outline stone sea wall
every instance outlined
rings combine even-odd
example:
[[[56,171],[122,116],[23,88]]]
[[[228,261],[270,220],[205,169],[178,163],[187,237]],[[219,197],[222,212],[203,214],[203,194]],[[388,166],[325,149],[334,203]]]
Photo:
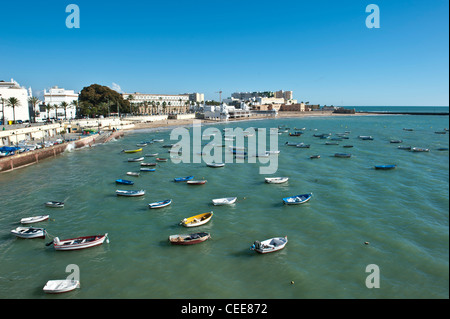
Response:
[[[50,147],[22,153],[11,156],[0,158],[0,173],[33,164],[35,164],[43,160],[48,158],[55,157],[60,154],[64,152],[68,146],[72,144],[75,148],[79,148],[91,145],[97,142],[105,142],[110,140],[113,138],[119,138],[123,136],[123,132],[116,131],[112,133],[105,139],[102,138],[97,135],[89,136],[78,140],[55,145]]]

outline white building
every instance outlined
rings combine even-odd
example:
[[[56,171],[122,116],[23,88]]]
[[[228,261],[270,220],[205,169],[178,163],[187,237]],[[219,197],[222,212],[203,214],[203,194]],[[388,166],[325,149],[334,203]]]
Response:
[[[0,123],[4,118],[6,124],[8,121],[19,120],[25,121],[26,120],[30,120],[29,104],[28,99],[31,95],[31,89],[27,90],[26,88],[22,87],[15,81],[12,78],[10,82],[0,81],[0,112],[5,112],[2,114],[0,114]],[[12,97],[15,97],[19,103],[13,108],[9,106],[7,100]]]
[[[156,114],[179,113],[185,113],[189,110],[190,104],[189,94],[172,95],[160,94],[149,94],[134,92],[136,93],[126,93],[122,94],[123,99],[130,100],[131,104],[138,107],[140,114]]]
[[[74,90],[66,90],[57,86],[53,86],[49,91],[44,90],[44,99],[45,105],[51,105],[54,107],[47,112],[46,108],[42,106],[40,108],[40,113],[38,119],[43,120],[47,119],[47,114],[49,118],[68,119],[74,119],[76,116],[76,107],[71,103],[74,101],[78,101],[79,94],[74,92]],[[67,104],[66,110],[60,105],[64,102],[68,103]]]

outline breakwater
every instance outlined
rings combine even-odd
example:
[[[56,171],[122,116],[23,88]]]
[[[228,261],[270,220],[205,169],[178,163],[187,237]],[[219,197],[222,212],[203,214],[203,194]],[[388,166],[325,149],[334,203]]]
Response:
[[[125,134],[120,131],[116,131],[106,136],[98,135],[94,135],[82,138],[78,140],[55,145],[49,147],[27,152],[1,158],[0,159],[0,173],[22,167],[37,163],[48,158],[55,157],[64,152],[69,145],[72,145],[75,149],[98,143],[104,143],[109,141],[114,138],[119,138]]]
[[[449,114],[449,112],[402,112],[382,111],[365,111],[363,112],[356,112],[356,114],[375,114],[394,115],[441,115],[448,116]]]

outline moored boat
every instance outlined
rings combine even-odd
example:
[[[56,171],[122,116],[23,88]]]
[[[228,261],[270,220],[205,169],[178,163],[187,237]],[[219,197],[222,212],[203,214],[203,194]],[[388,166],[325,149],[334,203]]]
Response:
[[[320,158],[320,155],[313,155],[309,157],[311,158],[309,159],[316,159]]]
[[[285,204],[289,205],[293,205],[302,204],[307,202],[311,199],[312,195],[312,193],[308,193],[306,194],[296,195],[288,197],[282,199],[284,203]]]
[[[122,152],[127,153],[135,153],[140,152],[144,149],[140,148],[139,149],[131,150],[122,150]]]
[[[207,223],[211,219],[213,215],[213,211],[209,212],[196,215],[191,217],[185,218],[184,219],[180,221],[180,225],[187,227],[195,227],[200,226]]]
[[[375,165],[374,168],[378,170],[388,170],[396,168],[396,165],[394,164],[390,164],[386,165]]]
[[[412,150],[410,151],[415,152],[429,152],[429,149],[425,148],[414,147],[410,149]]]
[[[172,201],[171,199],[167,199],[167,200],[160,201],[148,204],[149,208],[151,209],[162,208],[168,206],[172,203]]]
[[[265,178],[265,180],[266,183],[275,184],[279,184],[287,182],[290,179],[287,177],[269,177]]]
[[[174,178],[174,182],[185,182],[193,179],[195,177],[193,176],[186,176],[188,177]]]
[[[237,197],[227,197],[229,198],[224,198],[212,199],[212,203],[216,206],[225,205],[230,205],[235,203],[237,199]]]
[[[107,244],[109,242],[108,237],[108,233],[101,235],[87,236],[61,240],[60,241],[59,237],[55,237],[52,242],[49,243],[54,245],[53,246],[55,250],[65,251],[72,250],[78,250],[92,247],[97,246],[103,244],[106,239]]]
[[[49,280],[43,288],[43,292],[50,294],[56,294],[68,292],[80,287],[80,282],[76,280],[71,280],[65,279],[67,280]]]
[[[150,154],[145,154],[145,157],[155,157],[159,155],[159,153],[148,153]]]
[[[404,141],[397,139],[392,139],[394,140],[390,140],[390,143],[401,143]]]
[[[140,175],[140,173],[136,172],[127,172],[126,174],[130,176],[132,176],[139,177]]]
[[[145,190],[116,190],[116,195],[119,196],[125,196],[129,197],[142,196],[145,194]]]
[[[144,157],[139,157],[137,158],[128,158],[128,162],[136,162],[143,161],[144,159]]]
[[[336,153],[335,152],[334,157],[346,158],[350,158],[351,156],[351,154],[347,153]]]
[[[148,166],[155,166],[158,164],[156,163],[142,163],[139,165],[147,167]]]
[[[283,249],[286,245],[288,241],[287,236],[283,237],[276,237],[265,240],[260,242],[261,241],[255,241],[253,245],[252,245],[250,249],[262,254],[267,253],[274,252]]]
[[[42,215],[40,216],[36,216],[23,218],[19,221],[23,224],[28,224],[40,222],[48,220],[49,216],[50,215]]]
[[[140,171],[147,172],[154,172],[157,170],[153,168],[143,167],[142,167],[141,166]]]
[[[63,208],[64,206],[64,202],[54,201],[49,201],[44,204],[48,207],[57,208]]]
[[[166,162],[169,160],[166,158],[156,158],[156,161],[161,162]]]
[[[122,179],[118,179],[114,182],[116,182],[116,184],[129,185],[133,185],[134,183],[133,181]]]
[[[186,234],[181,234],[173,235],[169,236],[169,240],[171,244],[180,245],[188,245],[197,244],[205,241],[209,239],[210,238],[210,234],[205,232],[198,232],[200,233]]]
[[[207,163],[205,164],[209,167],[215,168],[224,167],[225,165],[225,163]]]
[[[11,230],[11,233],[15,235],[17,237],[26,239],[41,238],[45,238],[46,234],[46,230],[44,228],[28,227],[18,227],[15,229]]]
[[[202,185],[206,183],[208,181],[206,180],[188,180],[186,183],[190,185]]]

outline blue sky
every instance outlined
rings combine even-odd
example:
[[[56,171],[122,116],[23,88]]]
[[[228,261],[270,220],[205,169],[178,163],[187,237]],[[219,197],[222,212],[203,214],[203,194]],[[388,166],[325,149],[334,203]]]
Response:
[[[237,91],[293,90],[295,99],[313,104],[355,106],[388,105],[449,106],[449,4],[447,0],[319,1],[252,1],[218,0],[200,1],[121,1],[47,0],[43,1],[1,1],[0,6],[0,80],[14,79],[26,87],[31,86],[36,94],[54,85],[78,91],[94,83],[112,87],[114,82],[125,92],[176,94],[191,92],[203,92],[206,99],[219,99],[218,91],[223,90],[222,97],[226,97]],[[376,3],[380,10],[380,29],[366,28],[366,5]],[[66,28],[66,6],[72,3],[80,7],[80,29]]]

